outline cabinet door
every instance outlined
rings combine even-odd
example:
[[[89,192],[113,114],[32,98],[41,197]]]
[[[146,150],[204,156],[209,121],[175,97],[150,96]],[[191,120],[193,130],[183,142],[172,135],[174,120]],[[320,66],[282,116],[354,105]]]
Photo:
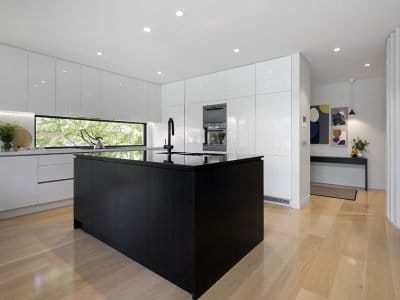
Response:
[[[28,206],[37,205],[37,156],[31,157],[0,157],[1,170],[0,175],[0,211],[9,210]]]
[[[185,81],[185,102],[186,104],[191,103],[198,103],[203,101],[203,77],[197,77],[195,78],[189,79]]]
[[[132,78],[133,92],[133,112],[132,121],[139,122],[147,122],[148,120],[148,107],[149,91],[149,87],[147,82],[141,81],[133,79]]]
[[[171,83],[163,85],[162,86],[162,106],[183,105],[184,103],[184,92],[185,88],[184,85],[184,81],[179,81],[177,82]]]
[[[148,233],[148,228],[147,224],[148,212],[147,206],[148,206],[146,191],[147,184],[146,171],[147,167],[136,166],[125,164],[119,164],[117,170],[117,213],[118,223],[117,227],[118,237],[118,248],[125,254],[141,263],[145,263],[145,258],[147,253]]]
[[[53,182],[38,184],[38,204],[47,203],[63,200],[72,199],[73,197],[73,184],[74,186],[73,180],[65,180],[63,181]]]
[[[162,121],[163,124],[167,124],[169,118],[171,117],[174,119],[175,129],[175,134],[172,138],[172,143],[174,146],[174,151],[185,151],[184,138],[184,129],[185,125],[184,118],[184,105],[174,105],[176,106],[172,106],[164,107],[162,112],[163,116]]]
[[[222,71],[224,72],[219,72],[203,76],[202,75],[203,85],[203,101],[210,101],[223,100],[227,98],[226,89],[226,71]]]
[[[134,90],[134,86],[133,81],[129,78],[125,77],[121,79],[120,90],[120,99],[118,107],[117,119],[120,120],[130,121],[134,121],[135,115]]]
[[[152,84],[149,84],[149,90],[148,111],[148,121],[157,123],[161,122],[161,86]]]
[[[93,210],[93,217],[94,235],[103,241],[115,246],[117,239],[116,233],[117,235],[116,194],[116,165],[113,163],[109,163],[102,161],[93,161],[93,172],[92,176],[93,180],[92,191],[94,209]]]
[[[101,118],[108,120],[113,120],[118,119],[118,107],[120,100],[120,91],[122,83],[122,77],[109,72],[102,72],[102,88],[101,111]]]
[[[81,105],[81,82],[80,65],[59,60],[57,60],[56,63],[56,114],[60,116],[65,116],[76,117],[81,115],[80,111]]]
[[[55,115],[55,61],[50,57],[29,53],[28,58],[28,110],[38,114],[51,115]]]
[[[202,152],[203,148],[204,135],[203,130],[203,103],[193,103],[185,105],[185,151],[190,152]]]
[[[93,161],[86,159],[75,158],[74,165],[74,179],[74,220],[80,222],[83,229],[89,232],[89,233],[93,233],[93,216],[94,202],[95,200],[92,195],[93,183],[92,176],[93,178]]]
[[[101,71],[92,68],[81,66],[81,115],[85,117],[89,117],[96,118],[100,117],[101,93]]]
[[[227,105],[228,121],[227,152],[230,153],[255,154],[255,96],[239,98],[229,100]]]
[[[19,111],[27,111],[27,52],[22,50],[2,45],[0,45],[0,110]]]
[[[231,99],[234,98],[250,96],[255,95],[255,65],[246,66],[229,70],[227,72],[227,97]]]
[[[256,88],[257,94],[262,94],[273,93],[291,90],[291,58],[292,57],[288,56],[256,64]]]

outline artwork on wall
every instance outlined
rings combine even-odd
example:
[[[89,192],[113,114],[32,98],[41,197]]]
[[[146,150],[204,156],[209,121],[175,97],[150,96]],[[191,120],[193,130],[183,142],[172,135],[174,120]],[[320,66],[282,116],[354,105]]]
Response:
[[[332,124],[331,133],[331,144],[337,146],[347,146],[348,144],[348,128],[347,124],[348,116],[348,108],[346,107],[339,107],[337,108],[332,108],[331,111],[331,126]]]
[[[329,123],[330,125],[329,113],[330,113],[328,104],[323,104],[321,105],[311,106],[310,113],[310,144],[329,144],[330,137],[329,130]]]

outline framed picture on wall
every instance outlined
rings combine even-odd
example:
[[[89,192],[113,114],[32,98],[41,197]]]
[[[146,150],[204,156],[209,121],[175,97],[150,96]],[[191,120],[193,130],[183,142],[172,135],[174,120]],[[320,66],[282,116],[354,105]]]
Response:
[[[348,107],[339,107],[337,108],[332,108],[331,111],[331,125],[334,126],[342,126],[347,125],[348,113]]]
[[[331,131],[331,144],[337,146],[347,146],[348,144],[348,127],[346,126],[332,126]]]

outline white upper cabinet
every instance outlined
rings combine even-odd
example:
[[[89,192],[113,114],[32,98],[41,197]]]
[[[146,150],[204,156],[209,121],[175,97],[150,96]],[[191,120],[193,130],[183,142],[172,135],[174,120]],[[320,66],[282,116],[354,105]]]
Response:
[[[100,110],[102,94],[102,80],[101,71],[92,68],[81,66],[81,115],[85,117],[97,118],[100,117]]]
[[[148,110],[149,88],[149,84],[146,82],[133,79],[131,81],[133,89],[133,116],[132,121],[141,122],[147,122],[148,120]]]
[[[0,45],[0,110],[21,111],[27,111],[27,52],[22,50],[2,45]]]
[[[195,78],[189,79],[185,81],[185,103],[196,103],[203,102],[203,77],[197,77]]]
[[[149,84],[149,88],[148,107],[148,121],[151,122],[161,122],[161,85]]]
[[[264,94],[273,93],[291,90],[291,58],[292,57],[288,56],[256,64],[256,94]]]
[[[203,150],[204,133],[203,124],[203,103],[191,103],[185,105],[185,151],[190,152],[202,152]]]
[[[117,115],[117,119],[119,120],[130,121],[134,121],[136,115],[135,112],[136,106],[135,108],[134,89],[134,83],[132,79],[124,77],[121,78],[120,89],[120,96]]]
[[[60,116],[68,116],[72,117],[76,116],[80,116],[81,100],[81,82],[80,65],[68,62],[57,60],[56,63],[56,114]]]
[[[203,101],[210,101],[223,100],[227,98],[226,87],[226,71],[222,71],[224,72],[219,72],[203,76],[202,75],[203,87]]]
[[[250,96],[255,95],[255,64],[233,69],[227,71],[227,95],[228,99]]]
[[[103,71],[102,74],[102,88],[101,111],[101,115],[100,115],[102,119],[111,120],[119,119],[118,116],[118,108],[120,100],[120,93],[123,77],[112,73]]]
[[[183,105],[185,100],[185,85],[184,81],[180,81],[171,83],[163,85],[162,86],[162,106],[181,105]]]
[[[36,114],[55,115],[55,60],[47,56],[29,53],[28,58],[28,111],[38,113]]]
[[[251,96],[249,97],[230,99],[227,104],[227,128],[228,132],[227,139],[227,153],[255,154],[255,96]]]

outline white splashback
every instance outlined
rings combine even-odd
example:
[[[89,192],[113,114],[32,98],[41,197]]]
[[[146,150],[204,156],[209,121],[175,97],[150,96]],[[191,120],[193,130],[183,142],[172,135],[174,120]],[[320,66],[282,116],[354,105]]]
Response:
[[[34,139],[34,121],[35,115],[32,113],[18,112],[4,111],[0,111],[0,122],[10,123],[18,125],[22,127],[28,131],[32,136]],[[32,144],[28,146],[33,148],[33,141]]]

